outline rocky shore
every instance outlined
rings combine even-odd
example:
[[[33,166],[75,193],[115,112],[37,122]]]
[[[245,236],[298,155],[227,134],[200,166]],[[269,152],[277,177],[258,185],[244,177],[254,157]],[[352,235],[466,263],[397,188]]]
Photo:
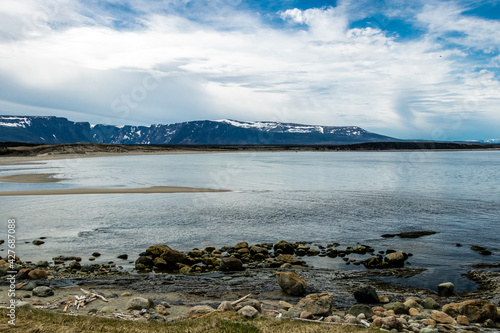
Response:
[[[436,281],[436,290],[414,289],[382,282],[378,277],[397,276],[413,276],[420,273],[421,269],[407,267],[412,254],[389,249],[378,252],[366,244],[340,249],[336,243],[320,247],[307,243],[280,241],[274,244],[249,244],[245,242],[220,248],[210,247],[182,252],[162,244],[151,246],[133,260],[135,271],[131,272],[113,262],[99,262],[100,253],[87,254],[90,264],[84,264],[81,257],[57,256],[51,260],[34,263],[17,258],[13,261],[0,260],[0,305],[8,306],[7,290],[15,280],[16,307],[35,308],[70,314],[111,317],[132,320],[180,321],[231,310],[236,315],[250,320],[259,316],[281,320],[285,319],[312,322],[321,325],[352,325],[398,332],[496,332],[500,330],[499,304],[500,300],[500,273],[495,264],[471,267],[467,277],[480,285],[480,290],[458,295],[454,293],[454,285],[445,281]],[[359,270],[331,270],[308,267],[308,258],[313,256],[340,257],[347,264],[367,267]],[[8,272],[13,269],[17,272],[14,281]],[[129,260],[128,255],[122,254],[120,260]]]

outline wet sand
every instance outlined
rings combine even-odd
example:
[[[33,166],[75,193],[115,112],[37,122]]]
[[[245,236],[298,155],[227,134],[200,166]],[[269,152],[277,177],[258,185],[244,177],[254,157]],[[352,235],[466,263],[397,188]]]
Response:
[[[0,196],[19,196],[42,195],[59,195],[92,194],[115,194],[138,193],[148,194],[155,193],[189,193],[212,192],[228,192],[227,190],[223,190],[203,188],[179,187],[175,186],[153,186],[155,187],[139,188],[118,188],[96,189],[69,189],[47,190],[10,191],[4,191],[0,192]]]
[[[25,183],[50,183],[59,182],[66,179],[62,178],[54,178],[52,177],[58,174],[52,173],[45,174],[22,174],[6,176],[0,176],[0,182]]]

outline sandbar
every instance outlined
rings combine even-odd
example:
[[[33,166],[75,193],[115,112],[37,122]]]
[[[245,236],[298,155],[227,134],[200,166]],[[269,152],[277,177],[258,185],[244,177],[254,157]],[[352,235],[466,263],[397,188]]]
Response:
[[[174,186],[153,186],[155,187],[137,188],[101,188],[103,189],[95,188],[69,189],[45,190],[37,190],[15,191],[1,191],[0,196],[22,196],[45,195],[64,195],[87,194],[112,194],[141,193],[145,194],[156,193],[190,193],[213,192],[229,192],[228,190],[224,190],[203,188],[182,187]]]
[[[53,173],[46,173],[42,174],[22,174],[6,176],[0,176],[0,182],[23,183],[50,183],[59,182],[66,179],[62,178],[52,178],[57,174]]]

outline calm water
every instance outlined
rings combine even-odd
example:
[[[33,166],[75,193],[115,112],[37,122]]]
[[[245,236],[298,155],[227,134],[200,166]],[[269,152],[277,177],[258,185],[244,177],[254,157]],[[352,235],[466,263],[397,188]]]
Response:
[[[66,181],[48,184],[22,184],[0,183],[0,191],[39,189],[106,187],[190,186],[229,189],[229,193],[187,194],[127,194],[0,197],[3,235],[7,232],[6,219],[12,217],[17,218],[18,254],[22,259],[35,261],[61,255],[77,255],[88,259],[93,251],[101,251],[100,261],[114,260],[123,264],[116,256],[126,252],[132,260],[151,244],[163,243],[181,250],[189,250],[195,247],[232,245],[243,240],[250,243],[275,242],[281,239],[292,241],[309,241],[320,244],[339,242],[342,248],[360,243],[369,245],[378,250],[394,249],[413,253],[412,267],[423,267],[429,269],[420,276],[409,279],[399,279],[399,283],[432,289],[440,282],[453,281],[458,291],[473,289],[475,285],[460,275],[468,270],[460,265],[482,262],[498,262],[500,253],[498,238],[500,227],[500,152],[279,152],[275,153],[230,153],[116,157],[49,161],[44,165],[0,165],[0,175],[24,173],[56,173]],[[438,234],[417,239],[381,238],[381,234],[433,229]],[[349,269],[341,259],[318,258],[308,260],[316,267]],[[471,244],[484,246],[494,252],[492,256],[482,256],[468,249]],[[38,247],[25,243],[42,236],[48,237],[45,244]]]

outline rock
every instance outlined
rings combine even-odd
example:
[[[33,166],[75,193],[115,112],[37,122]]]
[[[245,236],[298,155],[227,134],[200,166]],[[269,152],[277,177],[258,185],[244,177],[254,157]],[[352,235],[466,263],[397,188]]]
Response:
[[[97,257],[101,256],[101,253],[97,252],[93,252],[92,255],[93,257]]]
[[[251,306],[253,307],[260,313],[262,310],[261,306],[260,301],[259,301],[255,299],[247,299],[247,300],[239,304],[242,306],[240,307]]]
[[[246,242],[240,242],[235,245],[235,249],[248,248],[249,246],[250,245]]]
[[[255,256],[255,255],[260,254],[261,254],[267,257],[269,254],[268,249],[258,245],[252,245],[250,248],[250,253]]]
[[[451,303],[444,306],[441,310],[452,317],[457,317],[458,315],[462,315],[466,316],[470,323],[481,323],[489,319],[495,321],[498,317],[498,313],[497,309],[495,305],[489,302],[482,300],[470,300],[459,303]]]
[[[127,302],[126,307],[127,310],[138,310],[154,308],[154,304],[153,300],[148,298],[148,299],[141,297],[134,297]]]
[[[17,289],[27,291],[31,291],[35,288],[37,287],[36,283],[32,281],[29,282],[25,285],[24,285]]]
[[[424,299],[422,303],[422,306],[426,309],[437,309],[440,307],[438,303],[437,303],[435,299],[429,297],[425,299]]]
[[[32,292],[32,295],[38,297],[46,297],[53,296],[54,294],[53,289],[49,287],[45,286],[40,286],[35,288],[34,288]]]
[[[493,253],[483,247],[474,245],[470,247],[470,249],[479,253],[479,254],[486,255],[490,255]]]
[[[379,301],[380,303],[384,303],[385,304],[390,302],[389,298],[385,295],[380,295],[379,297]]]
[[[20,270],[19,270],[16,276],[16,280],[24,280],[29,279],[29,274],[31,271],[31,269],[29,268],[24,268]]]
[[[44,270],[38,269],[34,269],[36,270],[31,270],[28,274],[29,279],[34,280],[43,280],[47,279],[47,272]]]
[[[411,307],[409,310],[409,315],[413,317],[416,317],[419,313],[420,315],[420,311],[417,308]]]
[[[427,328],[422,328],[420,331],[420,333],[437,333],[440,331],[436,328],[435,328],[425,327]]]
[[[414,232],[402,232],[396,235],[399,236],[401,238],[417,238],[429,235],[437,234],[437,232],[433,231],[418,231]]]
[[[164,305],[160,304],[155,307],[155,311],[159,314],[163,316],[167,316],[170,315],[170,312],[168,312],[166,307]]]
[[[454,319],[450,316],[444,312],[440,311],[436,311],[431,314],[431,319],[432,319],[437,322],[435,323],[448,324],[452,324],[454,323]]]
[[[279,301],[279,303],[278,303],[281,309],[288,310],[292,308],[294,306],[289,303],[284,301]]]
[[[230,301],[223,301],[219,306],[217,310],[223,312],[230,311],[234,311],[234,308]]]
[[[188,312],[188,317],[191,318],[195,318],[204,314],[209,313],[216,311],[215,309],[209,306],[205,305],[198,305],[200,306],[195,306],[191,308]]]
[[[367,305],[363,304],[357,304],[353,306],[347,311],[347,313],[356,317],[358,317],[358,315],[362,314],[366,317],[364,318],[371,318],[373,315],[374,314],[372,309]]]
[[[146,255],[154,258],[159,257],[163,259],[166,263],[165,265],[165,269],[176,270],[178,266],[176,265],[179,263],[186,263],[188,257],[183,253],[177,250],[171,248],[166,245],[155,245],[147,248],[146,251]]]
[[[404,303],[398,302],[394,302],[386,304],[382,307],[388,310],[393,310],[395,314],[408,314],[409,309]]]
[[[248,319],[252,319],[256,317],[258,314],[259,312],[253,307],[248,305],[246,306],[245,306],[238,311],[238,313]]]
[[[220,270],[223,271],[240,271],[244,270],[242,261],[236,258],[232,257],[222,257],[224,258],[220,258]]]
[[[307,285],[306,281],[294,273],[288,272],[276,272],[277,281],[282,290],[289,295],[294,296],[299,296],[304,294],[306,289]]]
[[[81,264],[79,262],[75,261],[71,262],[70,262],[68,266],[70,270],[71,269],[80,270],[81,268]]]
[[[454,284],[450,282],[445,282],[447,283],[442,283],[438,285],[438,294],[441,296],[449,296],[453,295],[455,286],[454,285]]]
[[[403,324],[395,317],[393,316],[389,316],[391,317],[378,317],[374,318],[373,325],[373,326],[378,327],[386,326],[390,329],[395,329],[399,331],[403,330]]]
[[[295,250],[294,249],[293,245],[288,242],[284,241],[285,240],[280,240],[276,244],[275,243],[273,248],[275,252],[279,250],[281,254],[289,254],[293,255]]]
[[[42,267],[44,268],[49,267],[49,262],[47,261],[38,261],[37,263],[37,267]]]
[[[126,260],[128,259],[128,255],[126,254],[120,254],[122,255],[118,255],[117,258],[119,259]]]
[[[335,316],[329,316],[324,319],[324,322],[339,323],[341,322],[341,317],[337,315],[333,315]]]
[[[187,274],[192,272],[192,268],[188,266],[183,266],[185,267],[181,267],[179,271],[179,273],[183,274]]]
[[[128,297],[132,296],[132,293],[128,292],[124,292],[119,296],[124,297]]]
[[[306,254],[309,256],[316,256],[320,254],[320,251],[318,249],[310,248],[307,252]]]
[[[358,303],[365,303],[370,304],[379,302],[379,297],[376,292],[375,288],[374,288],[370,286],[365,286],[355,290],[353,294],[355,298]]]
[[[292,265],[302,265],[303,263],[304,262],[290,254],[280,254],[276,259],[279,261],[286,263],[290,263]]]
[[[116,311],[114,307],[110,306],[103,306],[105,307],[101,308],[100,312],[104,314],[108,314],[113,313]]]
[[[427,326],[434,327],[436,326],[436,322],[432,319],[428,318],[421,320],[422,324],[423,324]]]
[[[303,298],[295,305],[293,309],[301,311],[307,311],[311,312],[314,316],[328,316],[332,313],[333,309],[333,295],[329,293],[317,293],[308,295],[304,298]]]
[[[22,301],[16,301],[15,303],[15,307],[16,309],[20,309],[33,310],[33,306],[28,302]]]
[[[405,252],[399,251],[387,254],[385,258],[385,262],[387,262],[390,267],[404,267],[404,263],[408,259],[408,255]]]
[[[310,319],[310,320],[314,319],[314,315],[311,313],[307,311],[302,311],[300,314],[299,318],[304,319]]]
[[[39,240],[33,240],[32,242],[33,244],[38,246],[43,244],[46,242]]]
[[[466,316],[462,315],[458,315],[456,319],[458,324],[465,326],[469,326],[470,324],[470,323]]]

